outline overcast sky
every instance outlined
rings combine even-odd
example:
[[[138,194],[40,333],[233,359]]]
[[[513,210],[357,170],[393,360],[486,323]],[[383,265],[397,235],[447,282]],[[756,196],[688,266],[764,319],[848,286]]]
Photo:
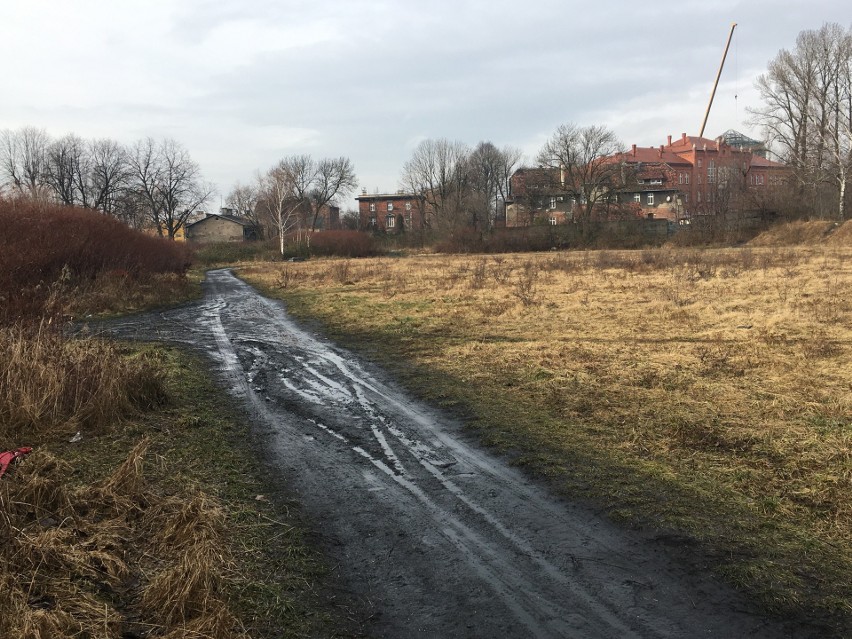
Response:
[[[753,82],[780,49],[793,47],[798,32],[832,21],[848,26],[852,18],[848,0],[693,0],[641,2],[609,1],[507,0],[243,0],[229,3],[218,0],[0,0],[0,129],[34,125],[57,137],[71,131],[83,137],[111,137],[128,144],[143,136],[172,137],[183,143],[224,198],[235,181],[247,181],[285,155],[307,152],[317,158],[346,155],[354,162],[362,188],[386,191],[397,189],[402,166],[421,139],[444,137],[473,145],[482,140],[522,148],[529,161],[560,123],[603,124],[612,128],[626,145],[654,146],[665,142],[666,135],[697,135],[731,23],[738,24],[705,135],[714,137],[731,128],[760,137],[747,123],[747,107],[759,106]]]

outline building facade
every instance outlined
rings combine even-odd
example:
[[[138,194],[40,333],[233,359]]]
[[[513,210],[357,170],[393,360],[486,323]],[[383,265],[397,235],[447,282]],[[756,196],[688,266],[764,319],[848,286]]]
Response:
[[[622,164],[622,182],[601,213],[653,218],[662,218],[681,224],[688,224],[693,217],[711,215],[749,207],[749,198],[782,186],[789,176],[789,169],[786,165],[766,159],[757,144],[731,144],[728,140],[749,140],[743,136],[737,137],[730,132],[714,140],[684,135],[675,141],[669,136],[666,144],[658,147],[639,147],[634,144],[629,151],[613,157],[612,161]],[[537,223],[559,224],[573,220],[578,197],[565,185],[558,169],[519,169],[511,179],[512,197],[507,201],[506,226],[525,226]]]
[[[361,194],[355,198],[358,202],[359,220],[359,229],[366,230],[392,232],[398,232],[424,229],[427,225],[427,208],[424,198],[412,193],[401,191],[394,193],[381,193],[369,194],[363,189]]]
[[[257,233],[255,227],[244,218],[222,213],[218,214],[208,214],[203,218],[185,226],[187,241],[199,243],[230,242],[239,242],[257,239]]]

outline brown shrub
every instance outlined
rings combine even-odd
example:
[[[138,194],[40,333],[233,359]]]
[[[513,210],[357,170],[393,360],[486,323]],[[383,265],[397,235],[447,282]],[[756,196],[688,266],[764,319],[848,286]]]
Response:
[[[312,235],[310,246],[311,254],[320,256],[361,257],[373,256],[377,253],[372,237],[367,232],[336,230],[319,232]]]
[[[39,316],[46,311],[56,311],[55,304],[80,284],[93,279],[104,272],[122,273],[131,278],[140,279],[163,273],[184,273],[191,261],[187,247],[131,229],[117,220],[97,212],[41,203],[0,200],[0,226],[4,231],[0,236],[0,322],[10,322]]]

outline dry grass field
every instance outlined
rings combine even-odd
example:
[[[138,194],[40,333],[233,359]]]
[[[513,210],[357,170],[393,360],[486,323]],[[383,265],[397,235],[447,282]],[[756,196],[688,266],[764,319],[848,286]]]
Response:
[[[245,266],[240,275],[286,301],[291,314],[320,322],[328,333],[384,363],[420,395],[462,414],[486,440],[551,481],[558,490],[601,507],[610,515],[684,549],[776,611],[831,614],[846,628],[852,615],[852,242],[839,241],[781,248],[771,236],[739,249],[667,249],[483,256],[420,256]]]

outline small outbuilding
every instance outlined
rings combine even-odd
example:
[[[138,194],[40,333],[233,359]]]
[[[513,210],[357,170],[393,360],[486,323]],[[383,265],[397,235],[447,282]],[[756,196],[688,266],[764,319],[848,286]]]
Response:
[[[186,226],[186,236],[188,241],[199,243],[239,242],[258,239],[257,229],[249,220],[228,214],[212,214],[208,213],[205,217]]]

